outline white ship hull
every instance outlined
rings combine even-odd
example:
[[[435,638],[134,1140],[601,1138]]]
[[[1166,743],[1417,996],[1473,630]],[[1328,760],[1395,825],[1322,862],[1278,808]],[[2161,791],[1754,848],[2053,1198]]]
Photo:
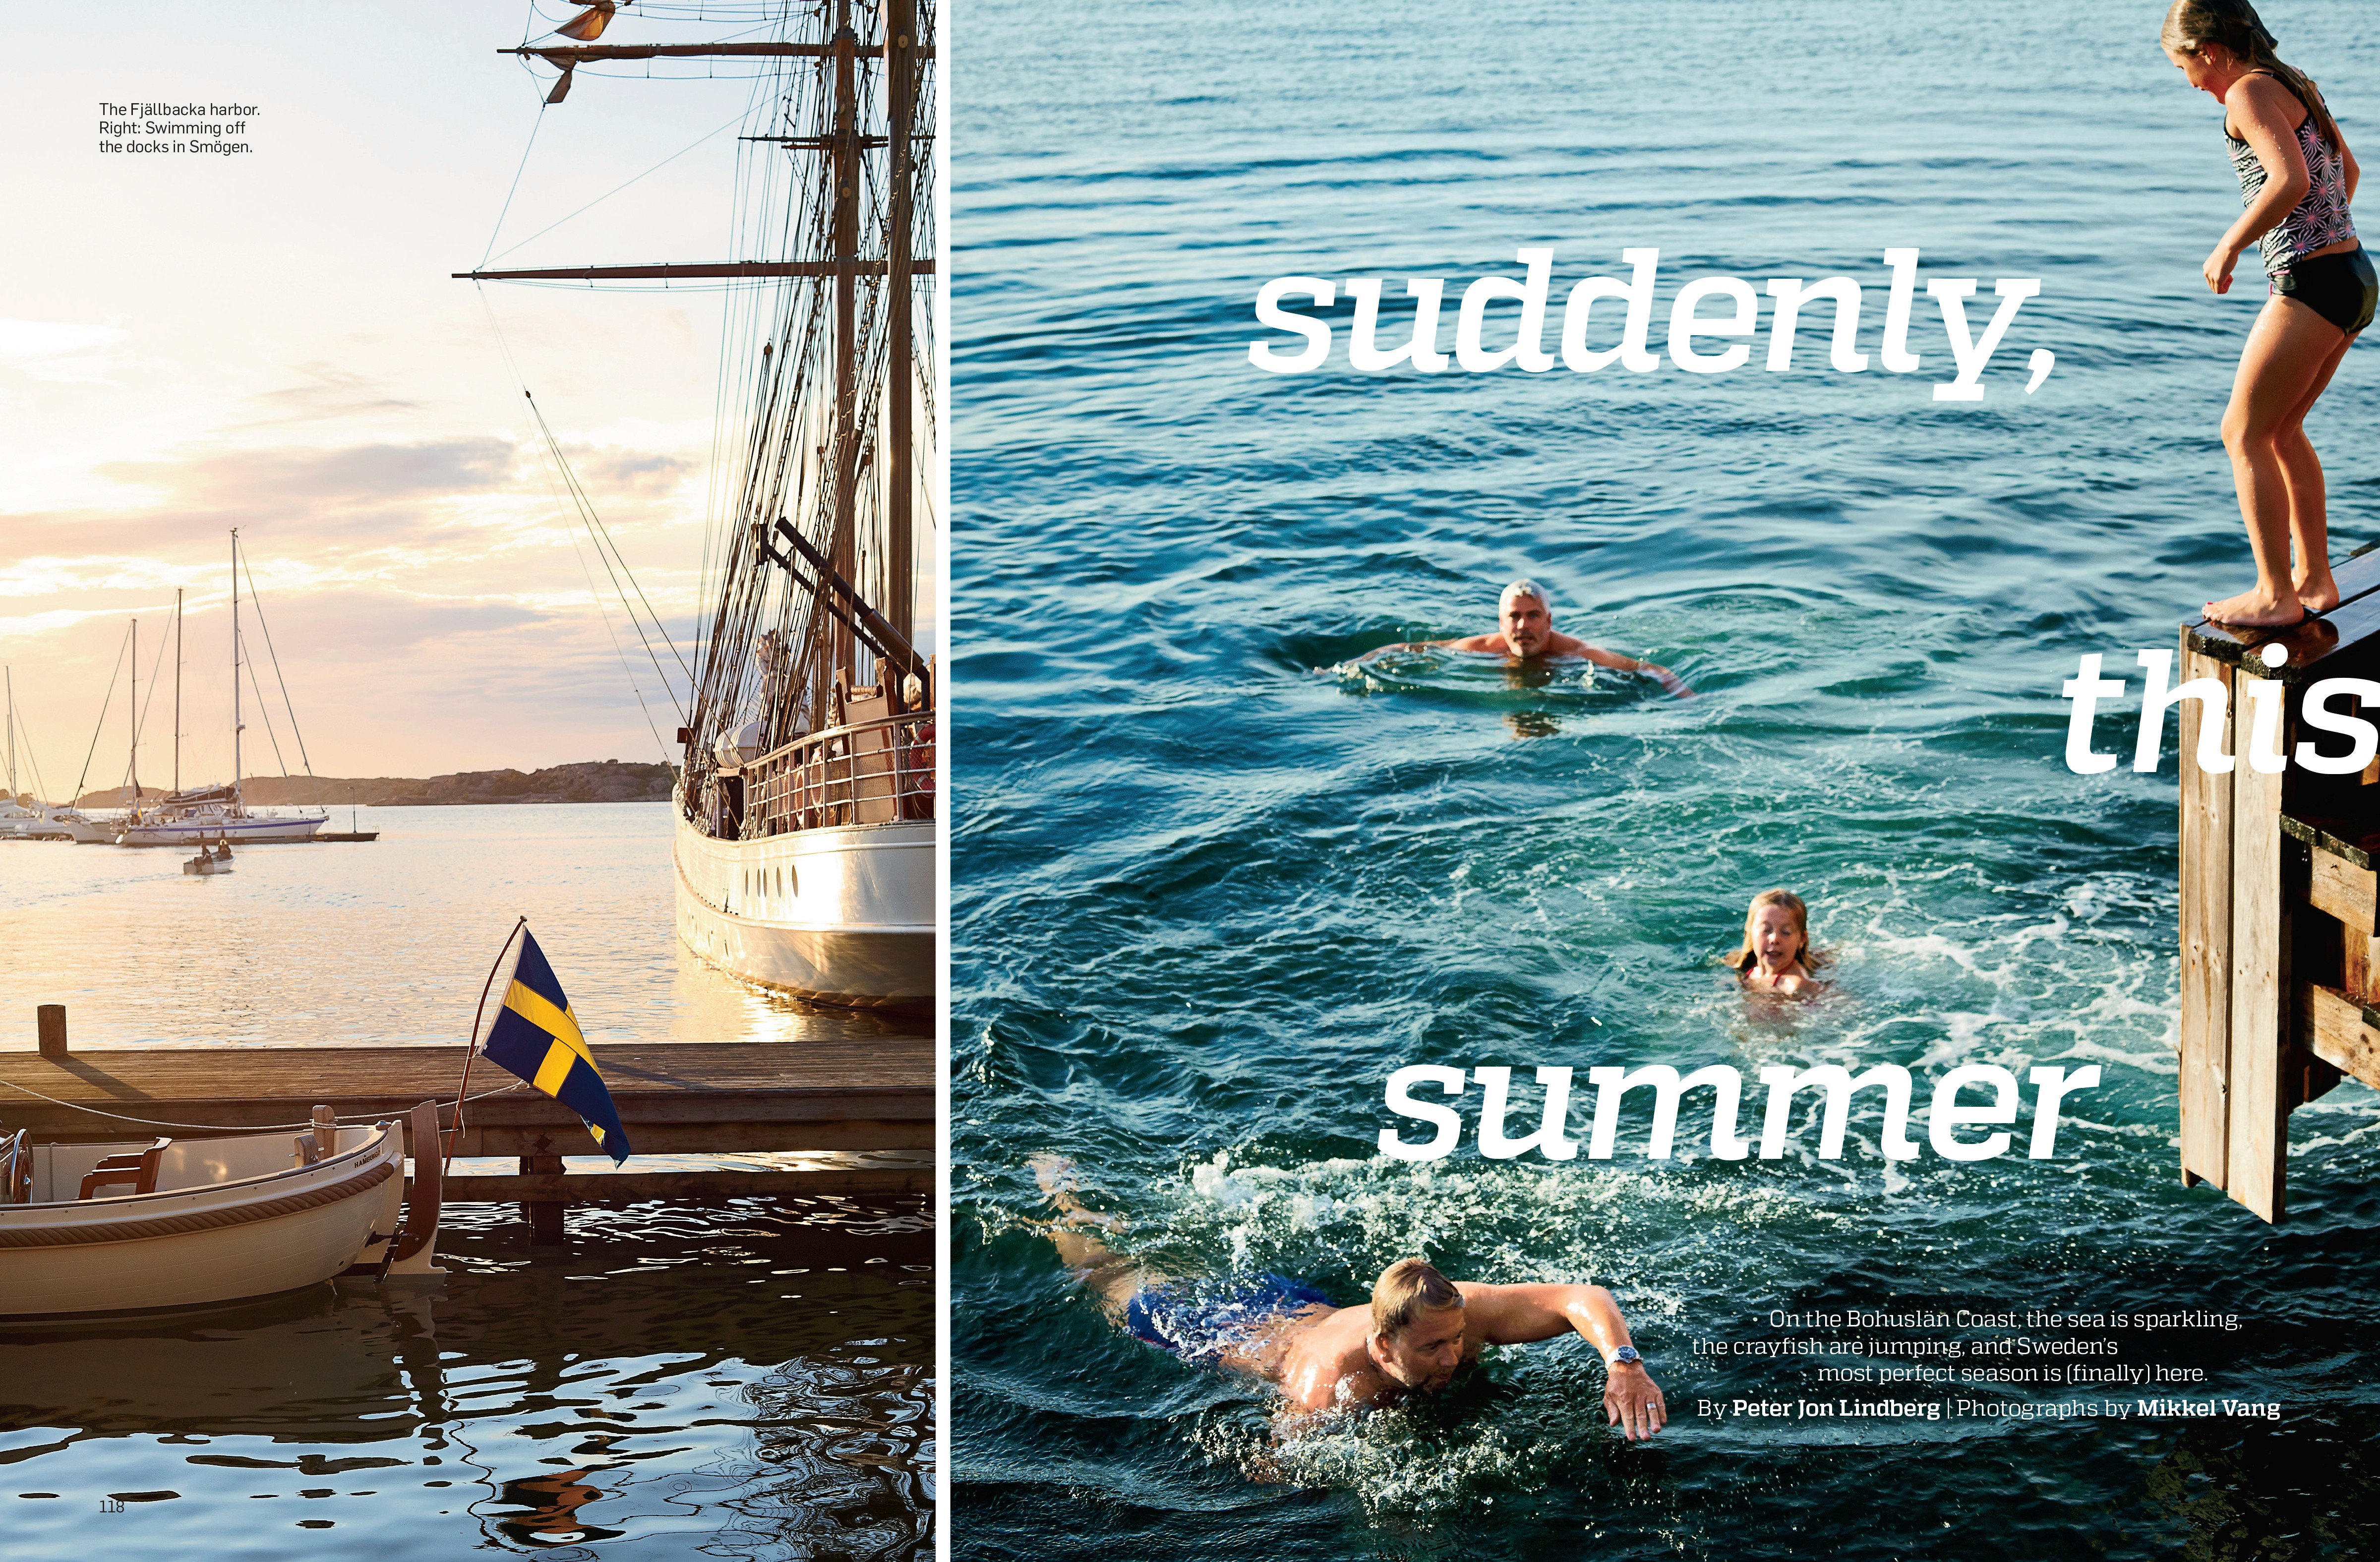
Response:
[[[676,919],[680,939],[698,956],[742,980],[806,998],[862,1007],[926,1005],[934,998],[936,971],[935,821],[926,820],[813,828],[752,840],[722,840],[706,835],[680,814],[674,838]]]

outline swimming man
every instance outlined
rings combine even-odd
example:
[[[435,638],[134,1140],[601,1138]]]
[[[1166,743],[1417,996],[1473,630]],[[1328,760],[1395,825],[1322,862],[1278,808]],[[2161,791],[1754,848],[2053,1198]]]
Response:
[[[1622,656],[1555,629],[1548,598],[1544,589],[1532,580],[1521,579],[1505,587],[1500,596],[1498,629],[1490,633],[1387,647],[1378,650],[1439,648],[1466,653],[1501,654],[1521,662],[1557,657],[1578,657],[1615,670],[1653,675],[1672,695],[1686,696],[1694,692],[1676,674],[1658,665]]]
[[[1487,1345],[1529,1344],[1577,1333],[1597,1348],[1608,1365],[1603,1402],[1609,1422],[1632,1440],[1651,1436],[1667,1422],[1664,1397],[1631,1342],[1625,1320],[1608,1290],[1597,1285],[1454,1283],[1420,1257],[1403,1259],[1387,1267],[1375,1286],[1369,1308],[1337,1308],[1314,1287],[1275,1275],[1245,1277],[1234,1287],[1216,1287],[1170,1280],[1117,1253],[1087,1228],[1112,1224],[1078,1202],[1067,1162],[1050,1155],[1033,1163],[1041,1184],[1062,1216],[1048,1232],[1061,1257],[1099,1298],[1110,1316],[1147,1344],[1264,1379],[1279,1387],[1293,1416],[1390,1404],[1409,1394],[1436,1394]]]

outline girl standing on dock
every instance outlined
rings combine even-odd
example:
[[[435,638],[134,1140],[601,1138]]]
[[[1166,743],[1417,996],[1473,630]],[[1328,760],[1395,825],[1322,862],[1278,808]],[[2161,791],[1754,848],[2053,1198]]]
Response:
[[[2350,211],[2359,167],[2313,81],[2277,57],[2275,40],[2245,0],[2176,0],[2165,21],[2160,43],[2190,84],[2225,104],[2225,128],[2246,208],[2209,253],[2202,273],[2216,294],[2228,291],[2237,259],[2253,243],[2260,246],[2271,296],[2250,332],[2221,427],[2259,574],[2254,589],[2204,607],[2207,619],[2245,628],[2287,628],[2338,604],[2328,563],[2323,472],[2301,425],[2358,333],[2373,321],[2380,283],[2355,234]]]

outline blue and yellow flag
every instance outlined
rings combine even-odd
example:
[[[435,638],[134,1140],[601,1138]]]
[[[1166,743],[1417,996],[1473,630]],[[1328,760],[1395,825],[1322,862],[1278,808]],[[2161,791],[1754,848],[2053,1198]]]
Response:
[[[618,1165],[632,1153],[613,1104],[564,992],[533,936],[523,929],[521,951],[504,1004],[483,1046],[482,1054],[577,1114],[600,1146]]]

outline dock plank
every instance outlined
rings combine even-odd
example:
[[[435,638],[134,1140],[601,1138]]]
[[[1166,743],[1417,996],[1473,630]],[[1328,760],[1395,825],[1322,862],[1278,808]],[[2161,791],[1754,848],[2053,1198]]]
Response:
[[[929,1167],[825,1167],[798,1169],[541,1175],[450,1175],[443,1180],[443,1198],[447,1203],[550,1201],[577,1202],[670,1201],[700,1202],[744,1197],[780,1195],[881,1197],[932,1193],[935,1171]]]
[[[2329,613],[2284,632],[2237,628],[2200,618],[2184,631],[2184,652],[2196,651],[2228,665],[2243,666],[2251,675],[2275,677],[2289,682],[2348,675],[2373,660],[2380,633],[2380,548],[2349,559],[2334,568],[2343,601]],[[2271,641],[2280,642],[2289,653],[2285,666],[2269,674],[2252,653]]]
[[[2376,1089],[2380,1089],[2380,1013],[2337,990],[2310,983],[2301,985],[2300,994],[2308,1042],[2314,1054],[2325,1061]]]
[[[2285,1086],[2283,958],[2286,913],[2282,890],[2281,774],[2259,773],[2248,761],[2256,702],[2242,697],[2234,702],[2230,886],[2231,963],[2226,1192],[2268,1222],[2278,1222],[2283,1213],[2289,1095]]]
[[[157,1131],[189,1137],[251,1130],[302,1120],[314,1102],[329,1103],[346,1117],[396,1117],[422,1100],[454,1098],[462,1063],[459,1047],[217,1047],[103,1048],[51,1058],[31,1051],[0,1052],[0,1124],[56,1141],[106,1141]],[[933,1144],[935,1104],[931,1037],[871,1037],[800,1043],[633,1043],[600,1049],[600,1065],[632,1143],[649,1153],[920,1148]],[[568,1109],[524,1086],[470,1103],[458,1154],[524,1154],[548,1136],[552,1153],[593,1153],[592,1141]],[[480,1059],[471,1076],[473,1095],[509,1082],[510,1077]],[[79,1106],[178,1126],[153,1129],[79,1111]]]
[[[2204,706],[2192,699],[2180,706],[2180,860],[2186,869],[2180,897],[2182,1005],[2180,1038],[2180,1157],[2184,1185],[2202,1179],[2226,1187],[2228,1127],[2228,1087],[2231,959],[2231,775],[2207,772],[2195,763]],[[2186,628],[2180,660],[2184,679],[2209,678],[2223,686],[2228,712],[2234,681],[2231,668],[2191,649]]]

